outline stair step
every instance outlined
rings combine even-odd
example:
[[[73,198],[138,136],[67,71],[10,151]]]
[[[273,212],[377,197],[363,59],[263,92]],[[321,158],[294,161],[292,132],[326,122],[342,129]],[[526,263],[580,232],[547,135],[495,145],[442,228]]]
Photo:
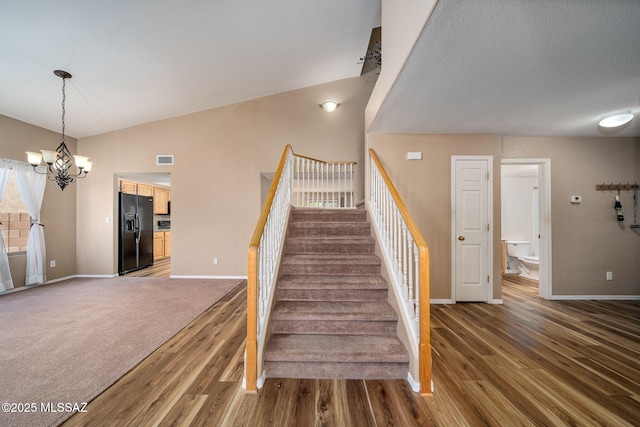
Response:
[[[324,254],[320,255],[283,255],[281,267],[282,274],[335,275],[354,275],[363,274],[367,275],[376,274],[380,274],[381,262],[377,256],[372,254],[340,255],[341,254]]]
[[[386,301],[357,301],[353,302],[307,301],[278,301],[272,313],[272,333],[277,334],[336,334],[359,335],[386,335],[395,334],[397,330],[397,314]]]
[[[291,221],[294,222],[346,222],[366,222],[366,211],[363,209],[313,209],[297,208],[291,211]]]
[[[291,321],[302,320],[331,321],[329,320],[352,321],[386,321],[397,322],[397,314],[387,302],[371,301],[347,301],[343,302],[325,301],[278,301],[273,310],[272,315],[272,320],[287,320]]]
[[[332,362],[363,363],[367,362],[382,363],[409,363],[408,353],[398,338],[392,335],[310,335],[272,334],[264,354],[264,360],[274,362]]]
[[[288,236],[367,236],[371,235],[370,223],[350,222],[290,222],[288,226]]]
[[[282,275],[278,281],[278,289],[372,289],[388,289],[387,282],[379,275],[338,276],[332,275]]]
[[[375,252],[375,241],[373,237],[369,236],[311,236],[287,237],[285,245],[285,254],[304,254],[327,253],[354,254],[371,254]]]
[[[285,289],[278,287],[276,291],[278,301],[386,301],[388,298],[388,289],[344,289]]]
[[[340,335],[289,335],[273,334],[264,355],[266,377],[274,378],[283,377],[287,378],[348,379],[406,379],[409,359],[407,352],[399,340],[392,336]]]
[[[264,364],[265,374],[268,378],[324,379],[343,379],[366,380],[406,380],[408,371],[408,363],[384,363],[366,362],[362,363],[352,362],[310,362],[312,363],[266,361]]]

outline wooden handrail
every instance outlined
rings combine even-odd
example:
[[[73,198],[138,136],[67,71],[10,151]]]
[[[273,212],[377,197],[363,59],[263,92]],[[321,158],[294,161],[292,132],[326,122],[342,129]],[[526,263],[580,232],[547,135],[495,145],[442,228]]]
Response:
[[[257,373],[258,369],[257,350],[257,326],[258,282],[257,278],[258,258],[258,250],[264,230],[283,171],[285,167],[289,151],[293,151],[291,145],[286,145],[280,162],[264,204],[255,230],[249,245],[248,254],[247,306],[247,336],[245,376],[245,389],[246,393],[257,393]]]
[[[410,214],[382,164],[373,149],[369,149],[369,153],[377,167],[379,172],[389,191],[418,249],[419,257],[420,273],[419,277],[420,283],[420,298],[419,302],[420,310],[420,327],[419,360],[420,393],[423,395],[431,395],[431,363],[430,324],[430,295],[429,250],[427,245],[418,228]]]
[[[349,162],[331,161],[325,161],[306,156],[293,153],[297,157],[317,162],[324,164],[357,164],[357,162],[352,162],[354,161]]]

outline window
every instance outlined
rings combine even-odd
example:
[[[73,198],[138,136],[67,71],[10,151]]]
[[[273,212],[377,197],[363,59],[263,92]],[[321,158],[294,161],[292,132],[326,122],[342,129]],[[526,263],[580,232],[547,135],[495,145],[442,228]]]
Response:
[[[4,195],[0,201],[0,220],[3,237],[6,249],[8,253],[23,252],[27,250],[27,243],[30,230],[31,219],[27,209],[18,191],[14,177],[13,172],[10,172]]]

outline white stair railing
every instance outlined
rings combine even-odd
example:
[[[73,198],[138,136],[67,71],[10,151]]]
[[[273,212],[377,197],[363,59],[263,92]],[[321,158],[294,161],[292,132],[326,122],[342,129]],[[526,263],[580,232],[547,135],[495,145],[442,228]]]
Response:
[[[370,190],[368,200],[368,206],[385,261],[389,268],[390,283],[398,301],[400,314],[407,326],[410,344],[418,356],[420,392],[424,394],[431,394],[431,368],[429,286],[429,255],[427,245],[394,186],[373,150],[369,150],[370,154]]]
[[[342,208],[355,208],[353,193],[354,171],[355,162],[326,162],[303,156],[295,155],[293,179],[293,204],[297,207]]]
[[[282,156],[264,205],[249,247],[248,256],[247,302],[247,344],[245,354],[245,374],[243,383],[247,393],[256,393],[264,378],[262,367],[262,355],[266,342],[267,328],[277,277],[291,206],[301,207],[354,208],[353,185],[354,162],[332,163],[296,155],[288,144]]]

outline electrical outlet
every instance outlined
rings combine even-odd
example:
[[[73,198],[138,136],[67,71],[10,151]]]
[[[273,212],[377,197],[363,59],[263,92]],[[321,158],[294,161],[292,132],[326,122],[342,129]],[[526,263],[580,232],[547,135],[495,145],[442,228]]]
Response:
[[[56,261],[54,260],[50,260],[50,267],[52,268],[56,267]]]
[[[213,262],[215,266],[216,265],[218,264],[218,258],[214,258]]]
[[[571,203],[576,204],[580,204],[582,202],[582,198],[581,195],[572,195],[571,198]]]
[[[611,281],[612,279],[612,272],[607,272],[606,275],[606,279],[607,281]]]

